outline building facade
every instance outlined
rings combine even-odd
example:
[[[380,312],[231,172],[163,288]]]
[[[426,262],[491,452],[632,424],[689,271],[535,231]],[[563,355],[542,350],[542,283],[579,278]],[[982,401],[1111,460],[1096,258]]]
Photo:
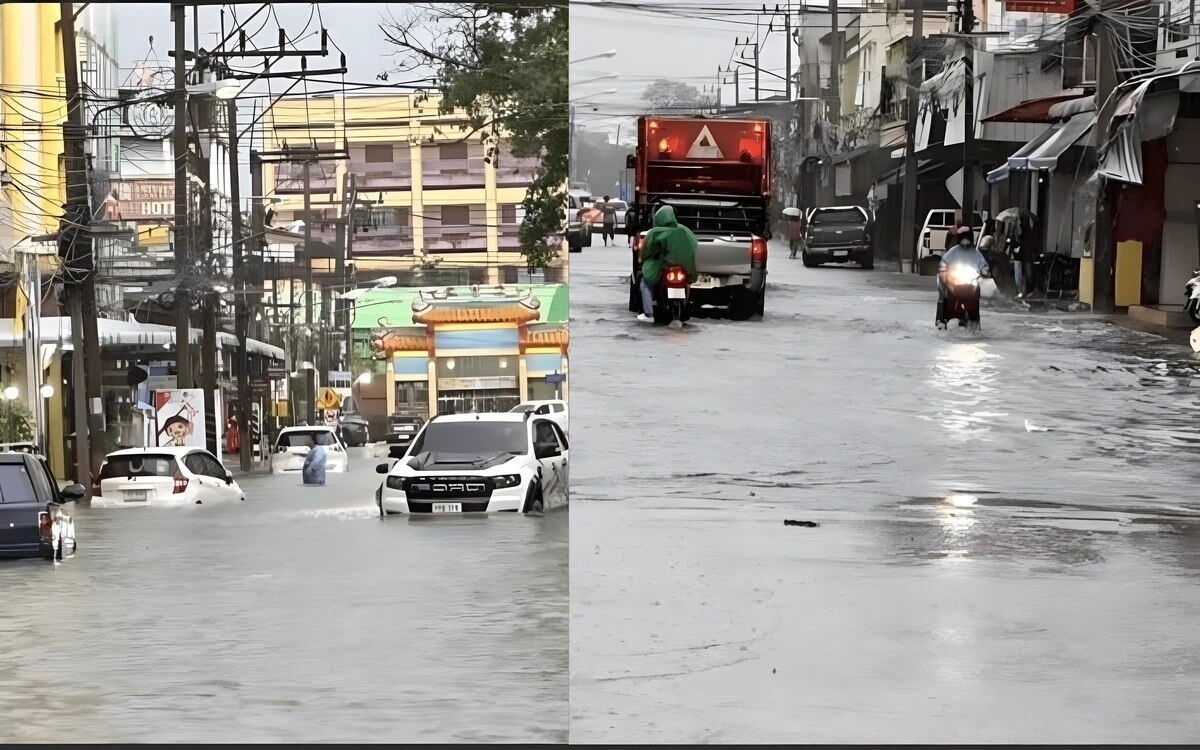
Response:
[[[348,148],[348,158],[309,162],[307,186],[311,193],[313,237],[336,247],[338,222],[353,227],[345,241],[348,260],[359,280],[390,274],[406,279],[423,272],[453,270],[448,283],[516,284],[525,268],[517,233],[523,217],[522,203],[539,161],[515,156],[504,140],[473,130],[464,114],[439,112],[439,97],[413,93],[371,96],[333,94],[276,103],[263,121],[262,142],[266,151],[311,148],[326,150]],[[304,220],[305,165],[298,161],[264,166],[264,184],[282,201],[274,206],[276,226]],[[544,280],[565,281],[565,259],[548,268]],[[352,184],[358,201],[351,212],[345,199]]]

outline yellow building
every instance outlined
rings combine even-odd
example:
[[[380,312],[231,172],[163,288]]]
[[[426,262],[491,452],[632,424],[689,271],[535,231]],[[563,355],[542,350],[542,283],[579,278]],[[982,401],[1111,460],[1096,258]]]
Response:
[[[348,144],[349,159],[310,163],[314,238],[335,245],[335,220],[341,218],[342,199],[352,173],[360,202],[350,256],[360,277],[385,274],[402,275],[421,265],[470,271],[459,283],[516,283],[526,267],[517,237],[524,210],[520,207],[538,164],[537,158],[516,158],[502,138],[497,142],[472,131],[464,114],[440,115],[438,97],[413,94],[350,96],[333,94],[277,103],[264,119],[263,150],[272,151],[311,148],[330,150]],[[275,205],[275,226],[285,227],[302,218],[305,167],[299,162],[264,167],[264,189],[284,201]],[[547,270],[545,281],[566,283],[564,257]]]

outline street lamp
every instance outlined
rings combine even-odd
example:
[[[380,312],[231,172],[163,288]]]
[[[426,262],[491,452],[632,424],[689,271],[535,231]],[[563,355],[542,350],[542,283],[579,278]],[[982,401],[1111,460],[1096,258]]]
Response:
[[[617,49],[612,49],[610,50],[596,54],[587,56],[570,61],[569,64],[574,64],[595,59],[606,58],[611,58],[617,55]]]
[[[19,389],[15,386],[9,386],[4,389],[3,394],[6,400],[11,401],[16,399],[19,395]]]
[[[46,384],[41,387],[40,392],[43,398],[47,399],[52,397],[54,394],[54,386],[50,384]]]

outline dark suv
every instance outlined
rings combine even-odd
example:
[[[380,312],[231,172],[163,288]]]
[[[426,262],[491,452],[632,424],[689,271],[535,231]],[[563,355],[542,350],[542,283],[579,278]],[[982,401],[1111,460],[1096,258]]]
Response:
[[[389,457],[402,458],[412,441],[420,431],[425,422],[424,418],[416,414],[394,413],[388,419],[385,440],[388,446]]]
[[[15,558],[40,556],[44,559],[62,559],[64,545],[74,549],[74,522],[66,511],[72,508],[71,504],[86,497],[86,489],[77,483],[60,490],[48,467],[45,458],[37,453],[6,451],[0,453],[0,557]]]
[[[807,267],[813,267],[823,263],[855,261],[865,269],[873,269],[873,248],[870,235],[870,218],[865,209],[857,206],[839,206],[813,209],[809,215],[801,252],[803,264]]]

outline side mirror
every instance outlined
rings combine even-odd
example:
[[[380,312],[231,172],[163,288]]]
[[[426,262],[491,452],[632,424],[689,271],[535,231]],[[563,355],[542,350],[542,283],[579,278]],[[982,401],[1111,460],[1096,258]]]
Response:
[[[69,485],[62,489],[60,495],[64,501],[71,502],[81,501],[88,495],[86,490],[81,484],[75,483]]]
[[[232,485],[234,481],[233,475],[231,471],[226,470],[225,477],[227,485]]]
[[[387,462],[377,464],[376,468],[376,472],[380,474],[388,474],[390,470],[390,466]]]

